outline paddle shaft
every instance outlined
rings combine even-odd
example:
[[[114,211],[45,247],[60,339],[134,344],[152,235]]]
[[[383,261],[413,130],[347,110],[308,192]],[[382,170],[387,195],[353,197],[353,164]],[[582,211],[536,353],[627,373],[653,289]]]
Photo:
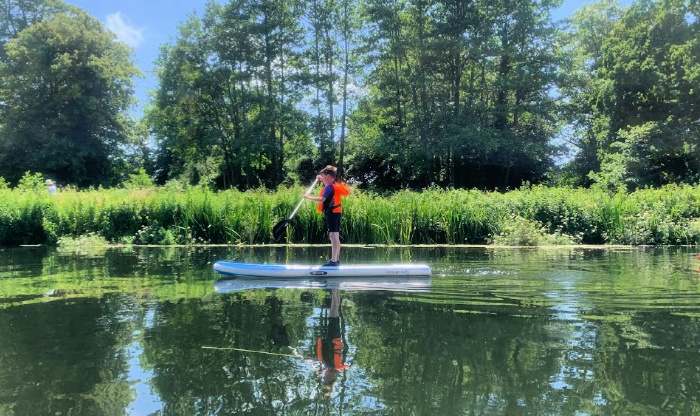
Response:
[[[304,200],[303,196],[301,200],[294,210],[288,220],[290,220],[294,217],[304,201]],[[317,177],[304,195],[306,195],[310,193],[316,185],[318,183],[318,179]]]

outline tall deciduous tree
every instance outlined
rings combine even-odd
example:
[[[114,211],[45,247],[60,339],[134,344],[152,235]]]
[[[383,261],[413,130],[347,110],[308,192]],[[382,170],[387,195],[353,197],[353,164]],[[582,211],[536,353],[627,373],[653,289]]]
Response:
[[[547,93],[554,84],[558,63],[554,49],[555,29],[550,21],[548,11],[558,4],[554,1],[506,0],[493,1],[411,0],[368,0],[367,7],[371,73],[368,80],[373,87],[354,118],[355,131],[362,134],[353,135],[351,159],[354,173],[377,185],[391,175],[394,186],[421,187],[435,185],[498,187],[517,186],[524,180],[539,180],[550,165],[553,149],[549,143],[556,131],[554,99]],[[366,123],[379,125],[376,129],[359,127]]]
[[[351,102],[354,109],[354,100],[349,90],[355,84],[360,71],[358,63],[359,61],[359,37],[358,33],[362,24],[359,19],[358,3],[351,0],[341,0],[339,7],[339,26],[340,38],[339,42],[342,50],[342,62],[340,65],[342,75],[341,90],[341,103],[340,126],[339,149],[337,164],[339,174],[342,178],[344,171],[345,148],[347,133],[348,118],[350,113]]]
[[[208,182],[217,176],[221,156],[217,149],[228,149],[229,137],[216,134],[220,127],[220,119],[228,114],[218,105],[217,100],[223,92],[222,87],[233,88],[234,94],[236,85],[229,85],[227,77],[217,83],[218,71],[209,71],[207,56],[211,55],[211,46],[207,41],[201,20],[193,15],[179,28],[179,36],[173,45],[163,45],[159,59],[156,63],[160,84],[153,101],[146,109],[147,124],[154,134],[160,148],[158,160],[161,164],[157,167],[158,177],[163,180],[182,177],[195,182]],[[233,124],[238,120],[233,113]]]
[[[354,0],[308,0],[309,7],[306,14],[308,39],[305,46],[307,63],[309,93],[307,98],[311,109],[311,135],[318,149],[314,163],[319,168],[328,164],[337,164],[341,175],[343,170],[347,132],[347,120],[355,102],[354,98],[350,93],[350,89],[354,83],[359,70],[358,63],[359,33],[362,26],[359,15],[359,2]]]
[[[51,19],[55,15],[62,12],[76,11],[76,8],[65,3],[60,0],[2,0],[0,3],[0,60],[4,61],[7,57],[3,46],[10,40],[14,38],[24,29],[35,23]]]
[[[700,10],[696,2],[680,0],[657,1],[643,0],[633,5],[615,25],[609,36],[604,40],[595,79],[595,96],[590,97],[592,105],[592,119],[591,132],[596,141],[600,170],[590,176],[602,185],[614,188],[621,186],[631,188],[681,182],[692,183],[700,179],[700,94],[697,89],[700,84]]]
[[[7,59],[0,67],[0,115],[4,121],[0,135],[0,175],[15,181],[24,171],[38,171],[52,176],[64,183],[72,183],[84,186],[111,183],[114,163],[121,155],[122,145],[128,142],[133,127],[126,112],[134,102],[132,91],[132,78],[140,73],[131,61],[131,52],[127,46],[116,41],[113,34],[105,30],[99,21],[79,11],[68,14],[58,14],[53,19],[33,24],[23,30],[6,44]]]
[[[616,23],[624,13],[622,6],[615,0],[603,0],[595,3],[585,5],[568,20],[568,29],[562,36],[563,49],[568,58],[562,70],[563,75],[559,87],[562,99],[562,118],[571,125],[565,138],[569,151],[573,153],[573,158],[564,169],[570,173],[572,184],[588,186],[592,184],[592,180],[587,175],[600,170],[600,162],[598,158],[598,145],[593,129],[592,105],[599,95],[596,91],[604,88],[605,82],[596,80],[596,72],[602,62],[603,44],[612,31]]]
[[[244,189],[261,186],[274,187],[283,181],[285,173],[293,171],[299,154],[308,154],[312,150],[305,144],[305,115],[296,107],[300,100],[298,47],[301,34],[298,22],[302,7],[296,2],[273,0],[256,1],[238,0],[225,5],[210,3],[203,19],[193,16],[180,28],[180,33],[174,44],[164,46],[157,65],[160,82],[154,103],[147,111],[148,120],[164,155],[160,160],[167,161],[170,178],[181,177],[196,183],[206,179],[209,186],[213,180],[220,187],[238,187]]]

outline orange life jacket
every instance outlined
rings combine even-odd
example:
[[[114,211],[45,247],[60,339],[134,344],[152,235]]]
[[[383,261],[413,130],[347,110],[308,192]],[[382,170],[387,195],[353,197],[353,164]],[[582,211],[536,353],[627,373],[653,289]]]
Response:
[[[334,338],[329,344],[327,340],[325,341],[318,337],[317,342],[317,353],[318,359],[330,367],[332,365],[335,370],[340,371],[348,368],[350,366],[343,363],[342,352],[342,342],[340,338]],[[329,362],[331,359],[328,355],[332,354],[332,361],[333,362]],[[331,348],[331,351],[326,350]]]
[[[337,213],[342,212],[341,201],[342,197],[350,194],[350,191],[343,183],[334,182],[331,184],[333,188],[332,200],[329,204],[328,200],[318,204],[318,212],[324,212],[324,204],[329,208],[327,208],[330,212]],[[321,196],[323,193],[324,187],[321,191]]]

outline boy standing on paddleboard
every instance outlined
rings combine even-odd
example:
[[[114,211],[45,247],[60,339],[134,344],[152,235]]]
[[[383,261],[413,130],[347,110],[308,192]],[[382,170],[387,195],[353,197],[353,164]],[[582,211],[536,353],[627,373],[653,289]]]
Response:
[[[322,266],[337,267],[340,265],[339,257],[340,251],[340,241],[339,237],[341,214],[342,210],[341,203],[341,198],[349,194],[348,188],[336,181],[337,171],[336,167],[328,165],[317,175],[317,179],[323,183],[324,187],[319,196],[304,195],[304,198],[318,203],[318,211],[324,213],[326,225],[327,226],[332,249],[331,254],[331,259]]]

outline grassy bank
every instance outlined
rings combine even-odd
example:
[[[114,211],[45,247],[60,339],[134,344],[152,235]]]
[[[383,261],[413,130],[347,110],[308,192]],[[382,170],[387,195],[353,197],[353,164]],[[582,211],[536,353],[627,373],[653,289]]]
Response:
[[[661,189],[642,190],[629,194],[611,194],[598,190],[533,187],[502,193],[489,193],[471,190],[450,190],[432,189],[421,192],[403,191],[384,196],[356,191],[344,200],[342,239],[345,243],[376,244],[484,244],[529,245],[567,243],[598,244],[700,244],[700,186],[668,186]],[[0,190],[0,245],[37,244],[54,244],[61,239],[90,235],[98,236],[111,243],[158,244],[255,244],[272,242],[271,230],[274,224],[288,216],[300,200],[304,188],[281,189],[277,192],[257,191],[241,192],[235,191],[213,192],[202,189],[179,190],[162,188],[86,191],[67,190],[52,196],[43,191]],[[289,230],[289,241],[297,243],[327,243],[322,217],[313,203],[305,202]]]

